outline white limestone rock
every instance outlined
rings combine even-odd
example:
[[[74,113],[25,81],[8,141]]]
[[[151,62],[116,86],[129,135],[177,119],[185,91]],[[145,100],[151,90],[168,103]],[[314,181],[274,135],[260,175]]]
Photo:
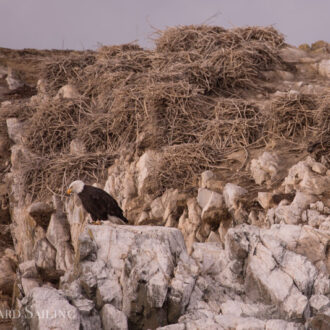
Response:
[[[328,308],[330,308],[330,300],[327,296],[323,295],[312,295],[309,301],[311,309],[314,314],[317,313],[323,309]]]
[[[27,298],[26,306],[21,310],[25,312],[25,318],[29,325],[30,329],[41,330],[65,329],[80,330],[80,322],[81,318],[77,309],[69,303],[59,291],[55,289],[47,287],[38,287],[33,289]]]
[[[269,192],[258,192],[258,200],[259,204],[264,208],[262,209],[269,209],[271,205],[271,201],[273,194]]]
[[[24,134],[23,134],[25,127],[24,128],[24,123],[20,121],[16,118],[7,118],[6,121],[8,135],[11,140],[16,144],[22,144],[23,142],[23,138]]]
[[[21,284],[25,295],[29,295],[35,287],[40,287],[42,283],[40,279],[28,278],[22,277],[21,280]]]
[[[318,64],[318,71],[320,75],[326,78],[329,78],[330,80],[330,60],[328,59],[322,59]]]
[[[44,272],[46,272],[48,276],[52,277],[55,276],[56,278],[56,251],[54,247],[50,244],[46,238],[43,238],[37,242],[33,250],[35,263],[37,267],[41,268]]]
[[[19,269],[20,273],[23,278],[34,278],[38,277],[38,273],[35,262],[34,260],[30,260],[19,264]]]
[[[266,303],[273,303],[290,319],[298,318],[302,319],[304,315],[305,311],[308,307],[308,300],[294,285],[293,279],[286,273],[277,267],[277,264],[270,251],[261,244],[257,244],[254,254],[249,256],[245,282],[245,286],[248,297],[254,301],[263,301]]]
[[[224,200],[226,205],[229,210],[235,210],[239,208],[239,204],[238,203],[240,197],[246,194],[247,194],[247,190],[237,185],[231,183],[227,183],[224,188],[223,193]]]
[[[152,181],[160,159],[160,155],[156,152],[152,150],[148,150],[140,157],[136,164],[137,180],[137,187],[139,195],[143,194],[153,188],[154,184]]]
[[[322,214],[316,210],[310,209],[306,209],[302,214],[302,218],[303,222],[308,223],[308,225],[313,227],[320,228],[321,225],[327,222],[330,222],[330,215],[328,216]],[[327,230],[326,227],[321,227],[321,230]]]
[[[78,245],[78,249],[83,248],[85,252],[81,253],[85,256],[80,263],[81,273],[79,280],[89,300],[96,296],[96,304],[100,308],[112,303],[118,310],[122,310],[132,323],[139,327],[145,325],[152,326],[166,324],[168,318],[174,321],[181,315],[189,301],[191,292],[197,275],[197,268],[194,262],[187,254],[181,232],[173,228],[144,226],[120,226],[108,224],[100,226],[88,225],[81,236],[81,243],[86,242],[82,245]],[[163,307],[166,300],[169,315]],[[92,246],[87,249],[83,246]]]
[[[272,320],[268,320],[266,323],[266,325],[265,330],[275,330],[273,329],[280,330],[303,330],[305,329],[304,325],[299,323],[289,322],[282,320],[278,319],[274,319]]]
[[[303,211],[307,209],[310,204],[316,201],[316,197],[312,195],[298,191],[296,194],[294,199],[290,205],[286,205],[281,203],[275,210],[275,223],[279,223],[283,222],[287,224],[298,224],[303,222]]]
[[[62,86],[55,97],[55,99],[75,99],[80,97],[80,95],[75,86],[71,85],[72,84],[69,84]]]
[[[302,192],[307,194],[320,195],[330,190],[330,175],[322,175],[313,171],[312,168],[317,166],[317,162],[309,156],[306,159],[306,160],[298,162],[297,164],[290,168],[288,175],[285,179],[283,185],[285,188],[285,192],[290,192],[294,190]]]
[[[222,193],[224,186],[224,185],[223,181],[218,178],[211,170],[206,170],[208,171],[204,171],[201,175],[200,184],[200,188],[204,188],[220,193]]]
[[[70,231],[70,226],[67,219],[66,215],[62,210],[62,203],[60,203],[57,208],[56,212],[53,213],[50,220],[47,230],[46,236],[49,242],[57,249],[65,242],[69,242],[71,238]],[[54,201],[55,205],[56,201]]]
[[[198,189],[197,201],[199,205],[202,209],[201,217],[202,221],[211,224],[218,225],[226,213],[226,209],[223,196],[216,192],[203,188]]]
[[[24,83],[20,78],[17,72],[15,72],[12,68],[8,68],[8,70],[6,80],[8,87],[11,90],[15,90],[19,88],[24,86]]]
[[[109,304],[105,304],[107,305],[104,305],[101,311],[102,324],[104,329],[119,330],[127,330],[128,328],[128,324],[126,315],[124,313],[117,309],[113,306]]]
[[[252,176],[257,184],[261,185],[261,184],[265,182],[269,185],[271,182],[276,176],[278,172],[279,168],[279,160],[276,154],[267,152],[265,152],[257,159],[253,159],[251,162],[250,168]]]
[[[179,216],[177,208],[178,208],[178,203],[179,193],[177,189],[167,189],[162,196],[158,197],[151,202],[150,206],[151,210],[147,216],[140,219],[139,224],[147,224],[149,221],[153,224],[165,225],[168,221],[175,224],[178,220]]]
[[[178,227],[182,233],[186,244],[188,253],[190,254],[192,250],[192,246],[195,240],[196,233],[202,222],[201,217],[201,209],[198,204],[196,198],[191,198],[187,200],[187,204],[188,212],[184,211],[179,220]]]

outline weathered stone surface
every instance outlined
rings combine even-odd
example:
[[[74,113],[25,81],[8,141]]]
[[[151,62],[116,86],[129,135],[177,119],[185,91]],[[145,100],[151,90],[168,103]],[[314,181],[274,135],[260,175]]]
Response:
[[[303,318],[305,310],[308,306],[308,301],[307,297],[300,293],[294,285],[293,279],[285,272],[277,268],[277,265],[270,251],[260,244],[258,244],[254,254],[249,256],[247,271],[245,281],[247,295],[254,301],[264,301],[275,304],[281,310],[290,318]]]
[[[290,205],[286,205],[280,204],[275,210],[275,223],[279,223],[283,222],[287,224],[297,224],[301,223],[303,219],[302,220],[303,211],[308,207],[310,203],[315,202],[316,198],[315,196],[305,193],[301,192],[297,192],[293,201]]]
[[[330,176],[325,174],[326,175],[320,175],[319,173],[315,173],[312,169],[314,165],[314,170],[317,163],[315,160],[310,157],[307,157],[306,160],[298,162],[297,164],[290,168],[288,175],[285,179],[283,184],[286,192],[290,192],[293,190],[300,191],[309,194],[319,195],[324,193],[330,189]]]
[[[168,317],[175,321],[181,314],[188,303],[197,273],[197,267],[187,254],[181,233],[177,229],[161,227],[104,225],[100,226],[88,225],[81,237],[78,248],[86,250],[81,256],[79,282],[88,299],[96,297],[97,306],[101,308],[111,303],[117,309],[123,311],[131,323],[139,327],[153,327],[166,324]],[[89,245],[92,248],[84,248]],[[82,255],[86,256],[81,259]]]
[[[212,171],[208,170],[209,171],[204,171],[201,175],[200,184],[200,188],[204,188],[220,193],[222,193],[224,187],[224,183],[222,180],[218,179],[216,175]]]
[[[78,91],[77,91],[76,87],[70,84],[68,84],[63,86],[59,89],[59,90],[55,98],[72,99],[78,98],[80,96]]]
[[[78,310],[68,302],[58,290],[50,288],[43,287],[39,288],[34,288],[27,298],[26,305],[24,309],[26,312],[25,317],[31,329],[40,330],[63,329],[80,329],[80,316]]]
[[[184,211],[179,220],[178,227],[181,231],[183,235],[187,248],[188,253],[190,254],[192,250],[192,245],[195,241],[196,233],[201,224],[201,210],[195,198],[190,198],[187,203],[188,212]]]
[[[271,182],[276,176],[278,172],[279,166],[279,160],[276,154],[267,152],[264,152],[258,159],[254,159],[251,161],[251,165],[250,167],[252,176],[257,184],[261,184],[265,182],[269,185]]]
[[[98,307],[100,308],[104,305],[106,304],[110,304],[117,308],[117,309],[121,309],[122,305],[122,289],[120,284],[118,278],[110,273],[107,278],[107,279],[99,281],[96,294],[96,302]]]
[[[6,81],[10,90],[15,90],[23,86],[24,86],[24,82],[22,82],[19,76],[12,68],[8,67],[7,78],[6,76]]]
[[[322,59],[318,65],[318,70],[319,74],[327,78],[330,78],[330,60],[328,59]]]
[[[55,276],[56,272],[56,251],[54,247],[49,243],[47,239],[46,240],[45,238],[38,241],[34,249],[34,258],[36,266],[44,271],[47,275],[52,277]]]
[[[159,161],[159,155],[155,151],[149,150],[142,155],[136,164],[137,178],[137,188],[140,195],[144,193],[148,193],[154,189],[153,177],[155,173],[155,170]]]
[[[107,305],[104,305],[101,311],[102,324],[104,329],[120,330],[124,330],[128,329],[128,327],[127,318],[125,314],[117,309],[113,306],[109,304],[105,304]]]
[[[21,278],[21,282],[23,290],[25,295],[29,295],[35,287],[40,287],[42,282],[43,281],[32,278],[23,278],[25,277]]]
[[[9,138],[16,144],[21,144],[23,141],[24,124],[16,118],[8,118],[7,120],[6,118],[7,129]]]
[[[197,199],[199,205],[202,209],[201,217],[202,221],[216,227],[218,226],[221,220],[227,216],[227,210],[225,206],[224,199],[222,195],[216,192],[203,188],[199,188],[198,192]]]
[[[57,211],[56,212],[52,214],[48,227],[47,231],[46,236],[48,240],[56,249],[60,246],[65,242],[69,242],[71,238],[70,233],[70,227],[66,216],[61,209],[57,209]]]
[[[163,195],[153,200],[150,205],[150,212],[143,217],[140,217],[139,224],[146,224],[150,223],[154,224],[165,225],[167,222],[171,222],[172,224],[176,224],[178,220],[180,215],[180,211],[179,207],[181,202],[178,190],[176,189],[167,189]]]
[[[38,272],[36,267],[35,260],[30,260],[19,264],[19,270],[23,278],[35,278],[38,276]]]
[[[233,210],[238,209],[239,205],[238,204],[239,198],[247,193],[247,190],[241,187],[231,183],[227,183],[224,188],[223,195],[226,205],[229,210]]]
[[[265,209],[267,209],[271,206],[271,202],[273,194],[268,192],[258,192],[258,201],[261,206]]]
[[[330,300],[327,296],[323,295],[313,295],[310,299],[309,301],[313,314],[315,314],[325,309],[326,308],[330,308]]]
[[[65,271],[69,270],[73,266],[74,260],[74,252],[72,247],[70,243],[68,242],[64,242],[56,248],[56,269],[61,271]]]

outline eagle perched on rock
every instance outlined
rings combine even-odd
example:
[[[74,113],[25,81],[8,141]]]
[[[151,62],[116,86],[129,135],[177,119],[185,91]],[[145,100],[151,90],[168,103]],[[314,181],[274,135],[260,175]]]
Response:
[[[128,220],[124,217],[123,212],[114,198],[109,194],[103,190],[86,184],[83,181],[77,180],[71,183],[67,191],[67,195],[71,195],[72,193],[76,193],[80,199],[85,210],[90,214],[93,221],[109,220],[109,217],[116,217],[120,219],[125,223],[128,223]]]

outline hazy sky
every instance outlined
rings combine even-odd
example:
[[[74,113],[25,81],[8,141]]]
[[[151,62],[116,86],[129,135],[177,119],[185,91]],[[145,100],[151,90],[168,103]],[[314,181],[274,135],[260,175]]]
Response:
[[[163,29],[170,26],[207,23],[211,25],[218,25],[226,28],[251,25],[272,25],[284,34],[288,43],[296,45],[322,40],[330,42],[330,0],[158,0],[0,0],[0,47],[19,48],[96,49],[100,44],[109,45],[126,43],[137,40],[140,45],[146,47],[153,47],[152,34],[156,29]]]

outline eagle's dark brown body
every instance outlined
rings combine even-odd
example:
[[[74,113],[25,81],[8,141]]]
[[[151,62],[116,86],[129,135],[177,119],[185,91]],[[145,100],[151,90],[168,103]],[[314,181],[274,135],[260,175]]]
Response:
[[[103,190],[89,185],[84,185],[83,189],[78,195],[81,200],[82,204],[85,209],[91,216],[93,221],[102,220],[108,220],[108,216],[114,216],[119,218],[128,224],[128,220],[124,217],[123,212],[116,201],[113,197]]]

